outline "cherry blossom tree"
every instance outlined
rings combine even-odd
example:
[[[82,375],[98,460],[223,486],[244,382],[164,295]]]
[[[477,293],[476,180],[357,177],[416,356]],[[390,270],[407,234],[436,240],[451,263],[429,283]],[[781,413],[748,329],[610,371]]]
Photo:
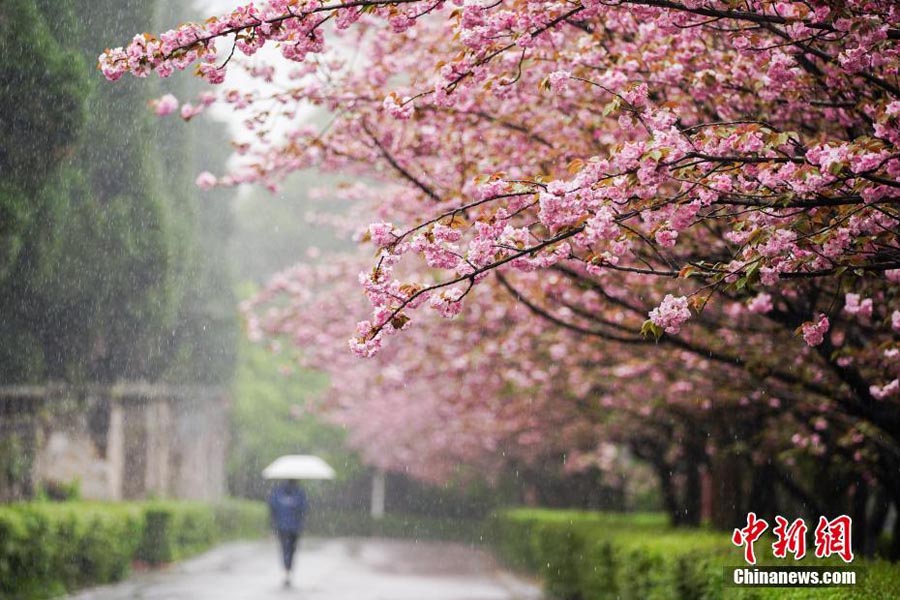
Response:
[[[743,414],[748,425],[780,423],[777,433],[755,439],[765,452],[789,452],[784,443],[845,462],[900,506],[900,248],[897,237],[900,226],[900,7],[893,1],[802,2],[695,0],[441,2],[433,0],[273,0],[156,35],[145,34],[100,56],[100,67],[108,79],[193,69],[211,84],[223,84],[228,69],[241,68],[270,85],[254,90],[229,89],[180,105],[186,119],[218,101],[242,113],[253,140],[235,144],[244,161],[229,174],[197,177],[203,187],[259,182],[275,188],[292,172],[311,167],[379,180],[367,193],[373,224],[360,223],[360,242],[376,246],[377,256],[357,279],[371,307],[349,345],[359,357],[381,355],[364,378],[338,382],[346,399],[383,389],[380,410],[398,421],[361,437],[389,442],[413,419],[401,461],[459,451],[459,458],[489,453],[503,440],[547,442],[546,433],[566,430],[551,414],[581,427],[605,396],[613,414],[648,424],[657,404],[666,416],[630,441],[634,449],[664,465],[677,458],[662,440],[729,434],[720,417]],[[297,304],[311,275],[300,267],[279,280],[254,309],[287,290],[288,304],[272,307],[263,331],[288,334],[303,345],[331,343],[334,334],[307,332]],[[325,107],[333,117],[319,128],[298,117],[306,106]],[[276,46],[284,59],[284,72],[253,56],[266,45]],[[690,464],[710,450],[695,440],[675,445]],[[521,414],[520,397],[538,399],[533,436]],[[465,310],[464,324],[440,329],[425,312],[453,318]],[[522,367],[503,374],[491,360],[501,347],[504,360],[520,359]],[[178,99],[162,98],[154,108],[159,114],[175,113]],[[652,366],[636,383],[627,374],[643,362]],[[701,406],[678,409],[680,395]],[[341,286],[331,299],[353,296]]]
[[[501,285],[474,298],[466,318],[447,323],[430,314],[409,332],[407,343],[390,345],[375,357],[361,363],[344,350],[333,324],[360,309],[364,299],[353,295],[350,287],[359,262],[349,261],[317,266],[301,265],[274,279],[266,290],[244,306],[253,337],[283,338],[301,348],[308,366],[331,372],[334,383],[324,411],[349,428],[352,441],[372,463],[391,469],[408,470],[422,479],[444,480],[459,473],[459,464],[474,466],[479,474],[496,473],[505,465],[538,464],[560,452],[573,470],[594,465],[613,472],[616,465],[604,461],[611,443],[627,449],[653,466],[663,492],[664,504],[676,523],[698,522],[701,469],[714,470],[723,483],[717,495],[722,504],[737,502],[718,519],[726,525],[744,516],[743,507],[766,509],[778,482],[812,514],[834,506],[808,489],[808,480],[791,472],[799,462],[826,462],[853,474],[841,489],[872,473],[873,442],[860,431],[858,421],[840,414],[826,398],[799,392],[795,388],[682,348],[668,350],[638,336],[630,343],[606,340],[599,345],[594,330],[559,325],[559,318],[534,317],[527,298],[518,303]],[[727,469],[749,472],[747,498],[734,497],[735,473]],[[766,355],[762,341],[750,344]]]

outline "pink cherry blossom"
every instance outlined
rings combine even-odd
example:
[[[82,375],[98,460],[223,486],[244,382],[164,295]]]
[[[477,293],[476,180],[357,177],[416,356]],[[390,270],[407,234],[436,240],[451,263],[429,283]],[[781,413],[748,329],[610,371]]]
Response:
[[[151,106],[154,112],[158,116],[166,116],[176,111],[179,106],[179,102],[175,96],[171,94],[166,94],[156,100],[151,101]]]
[[[875,399],[879,400],[883,400],[892,396],[897,395],[900,390],[900,379],[895,379],[882,386],[874,385],[870,387],[870,392]]]
[[[180,113],[181,118],[187,121],[203,112],[206,107],[202,104],[196,106],[189,103],[186,103],[182,105]]]
[[[199,174],[195,180],[195,184],[200,188],[204,190],[209,190],[216,186],[218,182],[216,177],[208,171],[204,171]]]
[[[827,333],[830,327],[830,323],[828,317],[821,313],[815,322],[805,322],[801,327],[803,338],[807,345],[812,346],[817,346],[823,343],[825,333]]]
[[[751,299],[747,306],[749,311],[760,314],[765,314],[773,310],[773,304],[771,295],[767,293],[763,292]]]
[[[675,334],[679,333],[682,325],[690,318],[691,314],[688,304],[688,299],[683,296],[677,297],[667,294],[660,305],[649,313],[650,320],[656,325],[662,328],[666,333]]]
[[[559,93],[568,88],[570,77],[571,79],[571,73],[564,70],[555,71],[548,76],[548,79],[551,90],[556,93]]]
[[[860,295],[855,293],[847,293],[845,296],[845,305],[844,310],[849,314],[867,318],[872,316],[873,307],[873,303],[872,299],[868,298],[860,300]]]

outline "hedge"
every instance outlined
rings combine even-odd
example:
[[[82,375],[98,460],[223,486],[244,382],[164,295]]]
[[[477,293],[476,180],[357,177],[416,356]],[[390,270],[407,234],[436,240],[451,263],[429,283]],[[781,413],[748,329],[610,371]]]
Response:
[[[663,600],[707,600],[726,598],[753,600],[796,599],[894,599],[900,597],[900,565],[882,561],[855,560],[852,565],[858,569],[858,585],[851,587],[813,588],[737,588],[724,585],[723,567],[742,565],[742,557],[731,543],[727,533],[700,529],[688,530],[670,528],[662,515],[631,515],[544,510],[513,509],[496,513],[489,519],[488,538],[498,557],[509,566],[540,576],[548,596],[563,600],[601,600],[605,598]],[[839,559],[818,560],[809,555],[801,562],[805,566],[845,566]],[[760,565],[790,565],[763,553],[758,555]]]
[[[228,501],[217,504],[172,501],[110,504],[81,502],[15,504],[0,506],[0,599],[27,600],[53,597],[81,587],[120,580],[127,575],[133,560],[155,564],[180,559],[203,550],[219,541],[264,534],[266,523],[265,505],[250,502]]]
[[[260,503],[232,500],[214,505],[179,501],[149,502],[142,507],[145,521],[140,543],[134,555],[135,559],[154,564],[176,561],[201,552],[218,542],[233,539],[261,536],[266,531],[268,520],[266,507]]]

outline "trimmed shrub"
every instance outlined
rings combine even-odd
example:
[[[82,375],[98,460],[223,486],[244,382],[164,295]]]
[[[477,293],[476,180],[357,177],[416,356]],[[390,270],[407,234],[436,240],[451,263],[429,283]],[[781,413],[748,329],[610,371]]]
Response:
[[[0,597],[18,599],[47,597],[90,584],[119,580],[128,572],[143,526],[143,516],[139,508],[127,505],[109,506],[77,503],[65,504],[35,503],[0,508]]]
[[[218,539],[214,514],[208,505],[197,503],[169,502],[152,502],[144,508],[145,522],[142,538],[135,557],[139,560],[154,564],[170,562],[198,553],[211,546]]]
[[[78,588],[121,580],[127,575],[134,559],[156,564],[180,559],[202,551],[221,540],[260,536],[265,533],[266,507],[260,503],[229,501],[216,504],[171,501],[139,503],[92,503],[88,502],[11,504],[0,507],[0,599],[29,600],[53,597]]]
[[[541,576],[548,596],[562,600],[642,599],[657,600],[711,600],[721,598],[754,600],[799,599],[895,599],[900,591],[900,565],[881,561],[855,560],[853,565],[858,571],[857,585],[852,587],[812,588],[740,588],[725,586],[724,567],[742,565],[742,559],[726,533],[699,529],[687,530],[668,527],[664,515],[587,513],[568,511],[515,509],[496,513],[490,518],[489,540],[500,560],[512,567]],[[820,560],[808,555],[802,562],[803,566],[847,566],[837,558]],[[759,565],[787,565],[765,552],[759,552]],[[771,543],[770,539],[757,542],[760,549]]]

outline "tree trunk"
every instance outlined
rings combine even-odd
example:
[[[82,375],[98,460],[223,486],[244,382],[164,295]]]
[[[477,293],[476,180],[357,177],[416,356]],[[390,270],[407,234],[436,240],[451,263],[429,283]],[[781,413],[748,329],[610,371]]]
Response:
[[[892,561],[900,560],[900,502],[895,501],[894,505],[895,511],[895,516],[890,549],[888,559]]]
[[[686,468],[685,488],[682,494],[683,516],[682,524],[692,526],[699,526],[701,521],[702,505],[702,480],[700,471],[705,458],[705,451],[703,445],[692,441],[686,448]]]
[[[863,551],[863,556],[873,556],[876,552],[878,540],[884,529],[886,520],[890,509],[891,503],[885,491],[882,487],[877,487],[872,495],[873,499],[872,505],[872,511],[868,518]]]
[[[680,526],[682,523],[682,512],[679,505],[677,494],[672,477],[672,472],[668,465],[663,461],[656,461],[653,463],[659,482],[664,506],[670,517],[673,526]]]
[[[729,453],[722,453],[716,457],[711,466],[711,475],[713,479],[712,523],[716,528],[728,530],[744,524],[746,515],[740,513],[744,508],[741,501],[743,485],[741,477],[744,467],[739,457]]]
[[[869,489],[867,483],[863,480],[859,480],[851,489],[853,490],[852,505],[852,512],[851,516],[854,525],[853,529],[852,546],[855,553],[866,556],[872,556],[865,553],[868,546],[869,531],[867,513],[867,507],[869,496]]]
[[[753,470],[751,488],[749,499],[749,509],[761,517],[769,520],[773,520],[778,508],[777,506],[775,484],[777,480],[772,467],[769,463],[768,464],[754,465]]]

